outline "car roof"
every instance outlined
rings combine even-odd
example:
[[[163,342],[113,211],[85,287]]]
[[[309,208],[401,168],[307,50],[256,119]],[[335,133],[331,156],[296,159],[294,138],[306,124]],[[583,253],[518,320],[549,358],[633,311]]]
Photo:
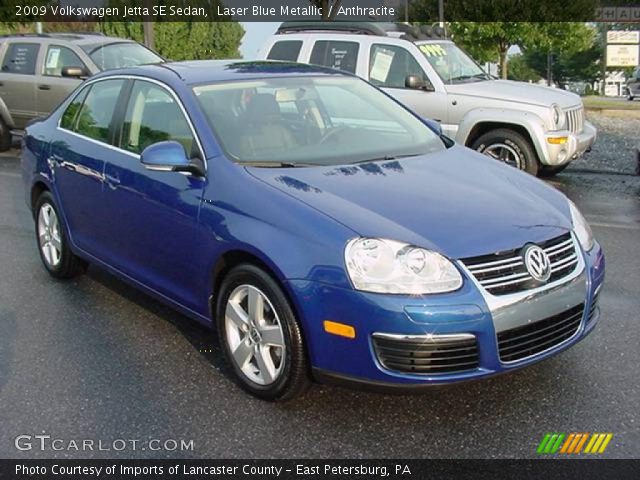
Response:
[[[133,40],[116,37],[106,36],[98,32],[74,32],[72,33],[52,33],[32,34],[28,33],[22,34],[9,34],[0,36],[0,41],[11,39],[22,39],[32,41],[51,39],[61,41],[65,41],[76,44],[80,46],[84,46],[94,44],[97,46],[110,43],[133,42]]]
[[[195,61],[169,62],[158,64],[143,65],[125,69],[111,70],[97,75],[103,77],[117,75],[133,75],[146,76],[161,80],[167,78],[167,73],[172,71],[171,77],[176,78],[189,85],[237,80],[259,79],[276,76],[280,77],[313,76],[354,76],[348,73],[328,68],[298,63],[277,61],[211,60],[197,60]]]

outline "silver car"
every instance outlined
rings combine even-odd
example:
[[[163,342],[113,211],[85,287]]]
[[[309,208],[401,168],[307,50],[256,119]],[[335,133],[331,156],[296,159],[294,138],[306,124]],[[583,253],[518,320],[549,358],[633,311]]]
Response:
[[[497,80],[487,74],[463,51],[451,41],[441,38],[429,27],[419,29],[402,24],[326,22],[285,22],[258,53],[259,58],[324,65],[353,73],[380,87],[422,116],[439,121],[445,134],[460,143],[535,175],[552,175],[564,169],[569,163],[589,151],[596,138],[596,128],[585,119],[583,104],[579,96],[566,91],[514,81]]]
[[[135,41],[119,38],[104,36],[97,33],[75,34],[50,34],[28,34],[0,36],[0,152],[11,148],[12,133],[19,133],[32,119],[48,115],[85,78],[104,70],[144,64],[163,62],[162,58],[152,51]]]

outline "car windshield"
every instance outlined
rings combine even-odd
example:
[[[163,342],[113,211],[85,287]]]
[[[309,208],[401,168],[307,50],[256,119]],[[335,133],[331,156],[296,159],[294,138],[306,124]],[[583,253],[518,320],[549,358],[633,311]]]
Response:
[[[194,87],[194,91],[213,131],[224,149],[235,161],[264,167],[338,165],[422,155],[446,148],[441,138],[411,113],[375,88],[358,78],[345,76],[325,77],[301,76],[297,77],[277,77],[253,80],[207,84]]]
[[[449,42],[437,43],[433,42],[423,43],[417,45],[419,49],[426,58],[445,84],[452,84],[487,80],[491,78],[477,63],[462,50],[454,44]]]
[[[100,70],[107,70],[163,62],[162,58],[142,45],[134,42],[127,42],[125,43],[115,43],[107,44],[96,47],[93,45],[89,48],[87,48],[89,55],[93,61]]]

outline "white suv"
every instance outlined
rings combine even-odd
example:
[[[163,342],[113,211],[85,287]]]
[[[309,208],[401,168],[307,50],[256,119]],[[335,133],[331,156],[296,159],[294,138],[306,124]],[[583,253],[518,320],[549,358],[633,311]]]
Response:
[[[259,58],[322,65],[353,73],[380,87],[423,117],[435,120],[441,124],[444,134],[463,144],[535,175],[541,174],[552,175],[564,169],[569,163],[590,149],[596,138],[596,130],[584,117],[584,108],[579,96],[566,91],[519,82],[498,80],[485,73],[469,56],[451,41],[442,38],[436,28],[426,27],[419,28],[395,23],[285,22],[258,53]]]

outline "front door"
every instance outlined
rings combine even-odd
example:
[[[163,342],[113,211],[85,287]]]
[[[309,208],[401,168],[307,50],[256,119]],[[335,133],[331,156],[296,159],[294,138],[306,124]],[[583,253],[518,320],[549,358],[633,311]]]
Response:
[[[421,66],[410,51],[401,46],[388,44],[375,43],[371,45],[369,64],[369,81],[383,89],[399,101],[422,117],[432,119],[442,124],[444,134],[451,135],[448,130],[447,95],[445,91],[429,91],[405,88],[405,80],[408,75],[416,75],[422,78],[428,84],[434,85]]]
[[[48,45],[42,67],[42,75],[37,85],[37,109],[40,115],[44,116],[53,111],[81,82],[79,79],[62,77],[62,69],[65,67],[80,67],[86,69],[85,65],[75,52],[69,48],[57,45]]]
[[[132,87],[117,141],[118,150],[112,154],[105,168],[105,202],[107,206],[109,231],[105,238],[107,245],[105,251],[110,264],[149,287],[193,310],[198,310],[203,301],[199,294],[205,286],[196,284],[202,277],[197,273],[202,271],[198,246],[206,243],[206,231],[199,226],[198,219],[201,198],[206,179],[183,173],[147,170],[140,160],[140,155],[147,146],[166,140],[178,141],[183,145],[187,154],[202,156],[193,131],[175,95],[167,88],[158,84],[142,80],[135,80]]]

